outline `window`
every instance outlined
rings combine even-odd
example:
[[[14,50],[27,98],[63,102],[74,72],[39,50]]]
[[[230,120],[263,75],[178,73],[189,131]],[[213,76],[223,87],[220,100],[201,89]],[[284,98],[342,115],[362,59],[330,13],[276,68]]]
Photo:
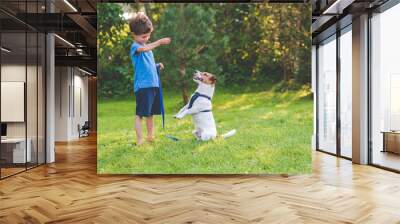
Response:
[[[336,153],[336,40],[336,36],[334,35],[323,43],[319,45],[318,52],[318,149],[324,151],[332,153]]]
[[[340,123],[341,121],[340,130],[340,141],[341,145],[340,148],[341,156],[352,158],[352,37],[351,26],[349,26],[343,30],[340,39]]]
[[[399,61],[400,43],[400,32],[397,27],[400,20],[400,6],[399,4],[379,14],[375,14],[371,19],[372,42],[371,57],[372,61],[371,82],[371,128],[372,152],[371,157],[373,164],[397,170],[400,170],[400,83],[400,65]]]

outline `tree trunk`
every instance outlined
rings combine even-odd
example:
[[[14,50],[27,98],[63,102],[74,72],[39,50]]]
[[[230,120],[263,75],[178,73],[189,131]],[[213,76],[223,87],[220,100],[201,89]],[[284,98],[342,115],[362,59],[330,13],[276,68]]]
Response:
[[[285,60],[286,59],[282,58],[282,62],[283,76],[283,80],[286,84],[287,82],[287,72]]]
[[[188,95],[188,83],[185,75],[186,71],[186,65],[185,63],[188,59],[186,54],[185,53],[186,49],[184,49],[182,45],[177,50],[177,54],[180,62],[179,69],[179,77],[181,86],[182,96],[182,97],[184,104],[187,104],[189,100]],[[178,27],[178,32],[181,36],[185,37],[186,35],[186,30],[187,32],[186,25],[185,10],[186,4],[180,4],[179,10],[179,14],[181,15],[180,21],[180,25]]]
[[[189,101],[188,94],[188,85],[187,81],[184,81],[182,91],[182,95],[185,106]]]
[[[185,77],[186,67],[184,63],[183,62],[180,66],[179,71],[180,80],[182,81],[182,95],[184,104],[187,104],[189,100],[188,95],[188,84]]]

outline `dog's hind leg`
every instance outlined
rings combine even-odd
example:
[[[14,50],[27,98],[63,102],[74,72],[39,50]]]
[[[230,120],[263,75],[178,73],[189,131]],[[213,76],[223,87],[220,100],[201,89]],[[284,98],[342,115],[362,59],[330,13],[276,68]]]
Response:
[[[201,131],[199,130],[193,130],[192,133],[198,141],[199,140],[201,139]]]
[[[202,132],[201,135],[200,139],[203,141],[206,141],[214,139],[216,136],[216,135],[208,133]]]

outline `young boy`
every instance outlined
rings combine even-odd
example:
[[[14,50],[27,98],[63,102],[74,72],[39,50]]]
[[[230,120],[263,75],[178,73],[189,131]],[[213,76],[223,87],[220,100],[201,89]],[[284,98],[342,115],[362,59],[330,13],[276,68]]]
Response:
[[[163,38],[151,43],[147,44],[153,30],[152,24],[149,18],[143,13],[138,13],[134,19],[130,21],[130,28],[134,41],[134,42],[131,46],[130,53],[131,59],[134,66],[135,73],[134,76],[134,90],[136,98],[136,108],[135,127],[137,138],[137,145],[141,145],[143,142],[142,130],[141,126],[142,118],[146,116],[147,136],[147,141],[151,142],[154,138],[153,121],[153,115],[159,115],[161,111],[159,91],[159,78],[157,74],[157,70],[152,50],[153,49],[161,45],[166,45],[170,43],[170,38]],[[160,69],[164,69],[163,63],[159,63]]]

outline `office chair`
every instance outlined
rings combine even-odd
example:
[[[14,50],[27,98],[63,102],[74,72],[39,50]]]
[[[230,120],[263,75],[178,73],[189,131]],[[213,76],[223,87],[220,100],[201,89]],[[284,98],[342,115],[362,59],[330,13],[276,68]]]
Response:
[[[85,121],[84,125],[81,128],[79,124],[78,123],[79,138],[84,137],[90,136],[89,135],[89,130],[90,128],[89,121]]]

